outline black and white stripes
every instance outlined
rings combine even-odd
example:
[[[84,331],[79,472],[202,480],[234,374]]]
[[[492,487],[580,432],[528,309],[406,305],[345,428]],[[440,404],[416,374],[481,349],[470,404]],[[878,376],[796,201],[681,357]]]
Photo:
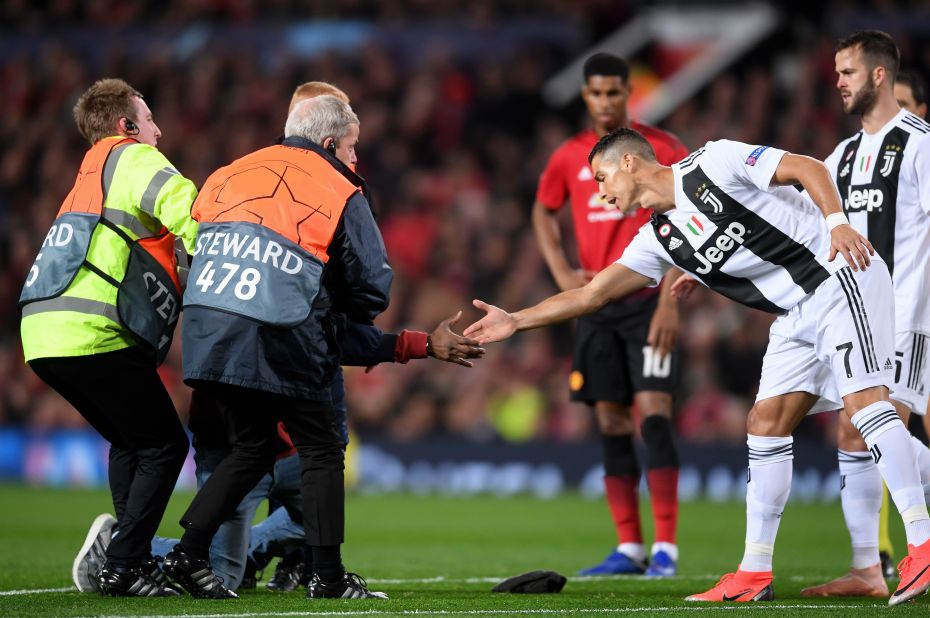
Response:
[[[853,423],[862,436],[866,443],[871,446],[876,438],[882,433],[896,424],[902,424],[896,411],[890,402],[879,402],[867,407],[856,414],[852,419]]]
[[[749,435],[747,441],[749,466],[752,467],[777,463],[784,461],[793,459],[793,439],[790,437],[765,437]]]
[[[854,464],[866,462],[872,462],[873,459],[871,454],[867,451],[861,452],[854,452],[838,449],[838,462],[841,464]]]
[[[867,373],[879,372],[881,368],[875,353],[873,337],[864,302],[857,283],[848,265],[836,273],[838,279],[848,302],[857,335],[865,369]]]
[[[911,358],[908,372],[907,387],[918,392],[922,392],[923,385],[922,380],[925,370],[926,350],[927,336],[920,333],[913,333],[912,338]]]
[[[915,115],[907,112],[901,119],[902,122],[912,128],[922,133],[930,133],[930,126],[927,122]]]

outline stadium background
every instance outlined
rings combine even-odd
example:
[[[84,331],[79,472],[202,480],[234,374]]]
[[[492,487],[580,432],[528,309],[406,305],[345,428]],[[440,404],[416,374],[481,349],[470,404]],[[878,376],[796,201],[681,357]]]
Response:
[[[396,275],[391,306],[377,323],[387,331],[409,328],[427,330],[462,307],[462,327],[478,315],[469,306],[476,296],[511,309],[534,302],[556,291],[535,243],[529,215],[539,173],[553,148],[588,121],[578,96],[556,105],[552,79],[643,15],[690,11],[692,4],[549,0],[377,2],[365,0],[121,2],[115,0],[30,2],[9,0],[0,5],[0,430],[0,479],[57,485],[105,485],[105,446],[59,396],[45,387],[22,362],[16,303],[21,284],[86,149],[73,124],[70,111],[79,93],[100,76],[122,76],[143,93],[164,135],[158,146],[182,173],[200,185],[212,170],[280,135],[292,87],[310,79],[330,81],[348,92],[361,119],[360,171],[368,180]],[[357,436],[356,470],[363,489],[553,495],[570,486],[600,493],[599,444],[589,411],[568,402],[567,383],[571,330],[568,326],[523,334],[504,345],[494,345],[473,370],[431,361],[346,372],[350,414]],[[831,2],[762,6],[763,28],[720,66],[680,91],[661,91],[687,62],[707,51],[708,42],[656,37],[630,55],[639,97],[631,112],[677,134],[691,150],[717,137],[764,143],[823,158],[841,138],[857,130],[855,119],[843,116],[834,85],[833,40],[854,28],[875,26],[894,34],[906,65],[930,76],[930,9],[925,4]],[[681,335],[686,367],[675,423],[682,448],[682,496],[726,500],[744,492],[744,418],[754,395],[770,318],[703,291],[684,305]],[[795,498],[813,500],[837,497],[831,414],[808,419],[799,432]],[[180,378],[178,343],[161,373],[182,413],[190,395]],[[749,11],[742,3],[716,4],[720,18]],[[647,94],[659,94],[669,112],[654,116]],[[568,71],[568,91],[576,94],[582,76]],[[192,484],[191,464],[181,481]]]

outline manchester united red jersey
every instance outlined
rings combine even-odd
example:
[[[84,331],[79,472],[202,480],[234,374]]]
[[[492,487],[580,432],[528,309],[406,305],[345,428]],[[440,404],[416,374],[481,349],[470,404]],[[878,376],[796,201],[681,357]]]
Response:
[[[640,228],[651,216],[652,210],[640,209],[626,217],[620,210],[605,208],[606,203],[601,200],[587,156],[598,140],[596,133],[589,128],[563,143],[551,156],[539,182],[536,200],[553,211],[564,206],[566,198],[570,198],[575,233],[579,250],[580,265],[584,270],[600,271],[617,260]],[[689,152],[673,134],[632,121],[631,127],[642,134],[654,148],[659,164],[670,165],[683,159]]]

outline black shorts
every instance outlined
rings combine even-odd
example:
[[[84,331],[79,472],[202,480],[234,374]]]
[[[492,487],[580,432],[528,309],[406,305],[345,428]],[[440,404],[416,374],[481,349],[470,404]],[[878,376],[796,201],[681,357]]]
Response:
[[[597,315],[579,318],[576,332],[573,359],[573,368],[570,378],[571,400],[593,405],[595,401],[606,401],[629,405],[633,403],[634,394],[643,391],[657,391],[674,395],[679,373],[680,349],[677,345],[671,354],[660,361],[657,354],[647,342],[648,330],[655,304],[650,304],[634,314],[608,321]]]

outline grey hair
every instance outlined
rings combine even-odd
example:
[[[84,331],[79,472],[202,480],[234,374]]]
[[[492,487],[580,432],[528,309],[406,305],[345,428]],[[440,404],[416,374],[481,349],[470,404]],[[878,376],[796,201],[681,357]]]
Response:
[[[332,95],[321,95],[304,100],[298,103],[287,117],[284,132],[286,138],[294,136],[302,137],[320,145],[328,138],[332,138],[337,141],[346,135],[351,124],[359,124],[359,119],[352,109],[347,103]]]

